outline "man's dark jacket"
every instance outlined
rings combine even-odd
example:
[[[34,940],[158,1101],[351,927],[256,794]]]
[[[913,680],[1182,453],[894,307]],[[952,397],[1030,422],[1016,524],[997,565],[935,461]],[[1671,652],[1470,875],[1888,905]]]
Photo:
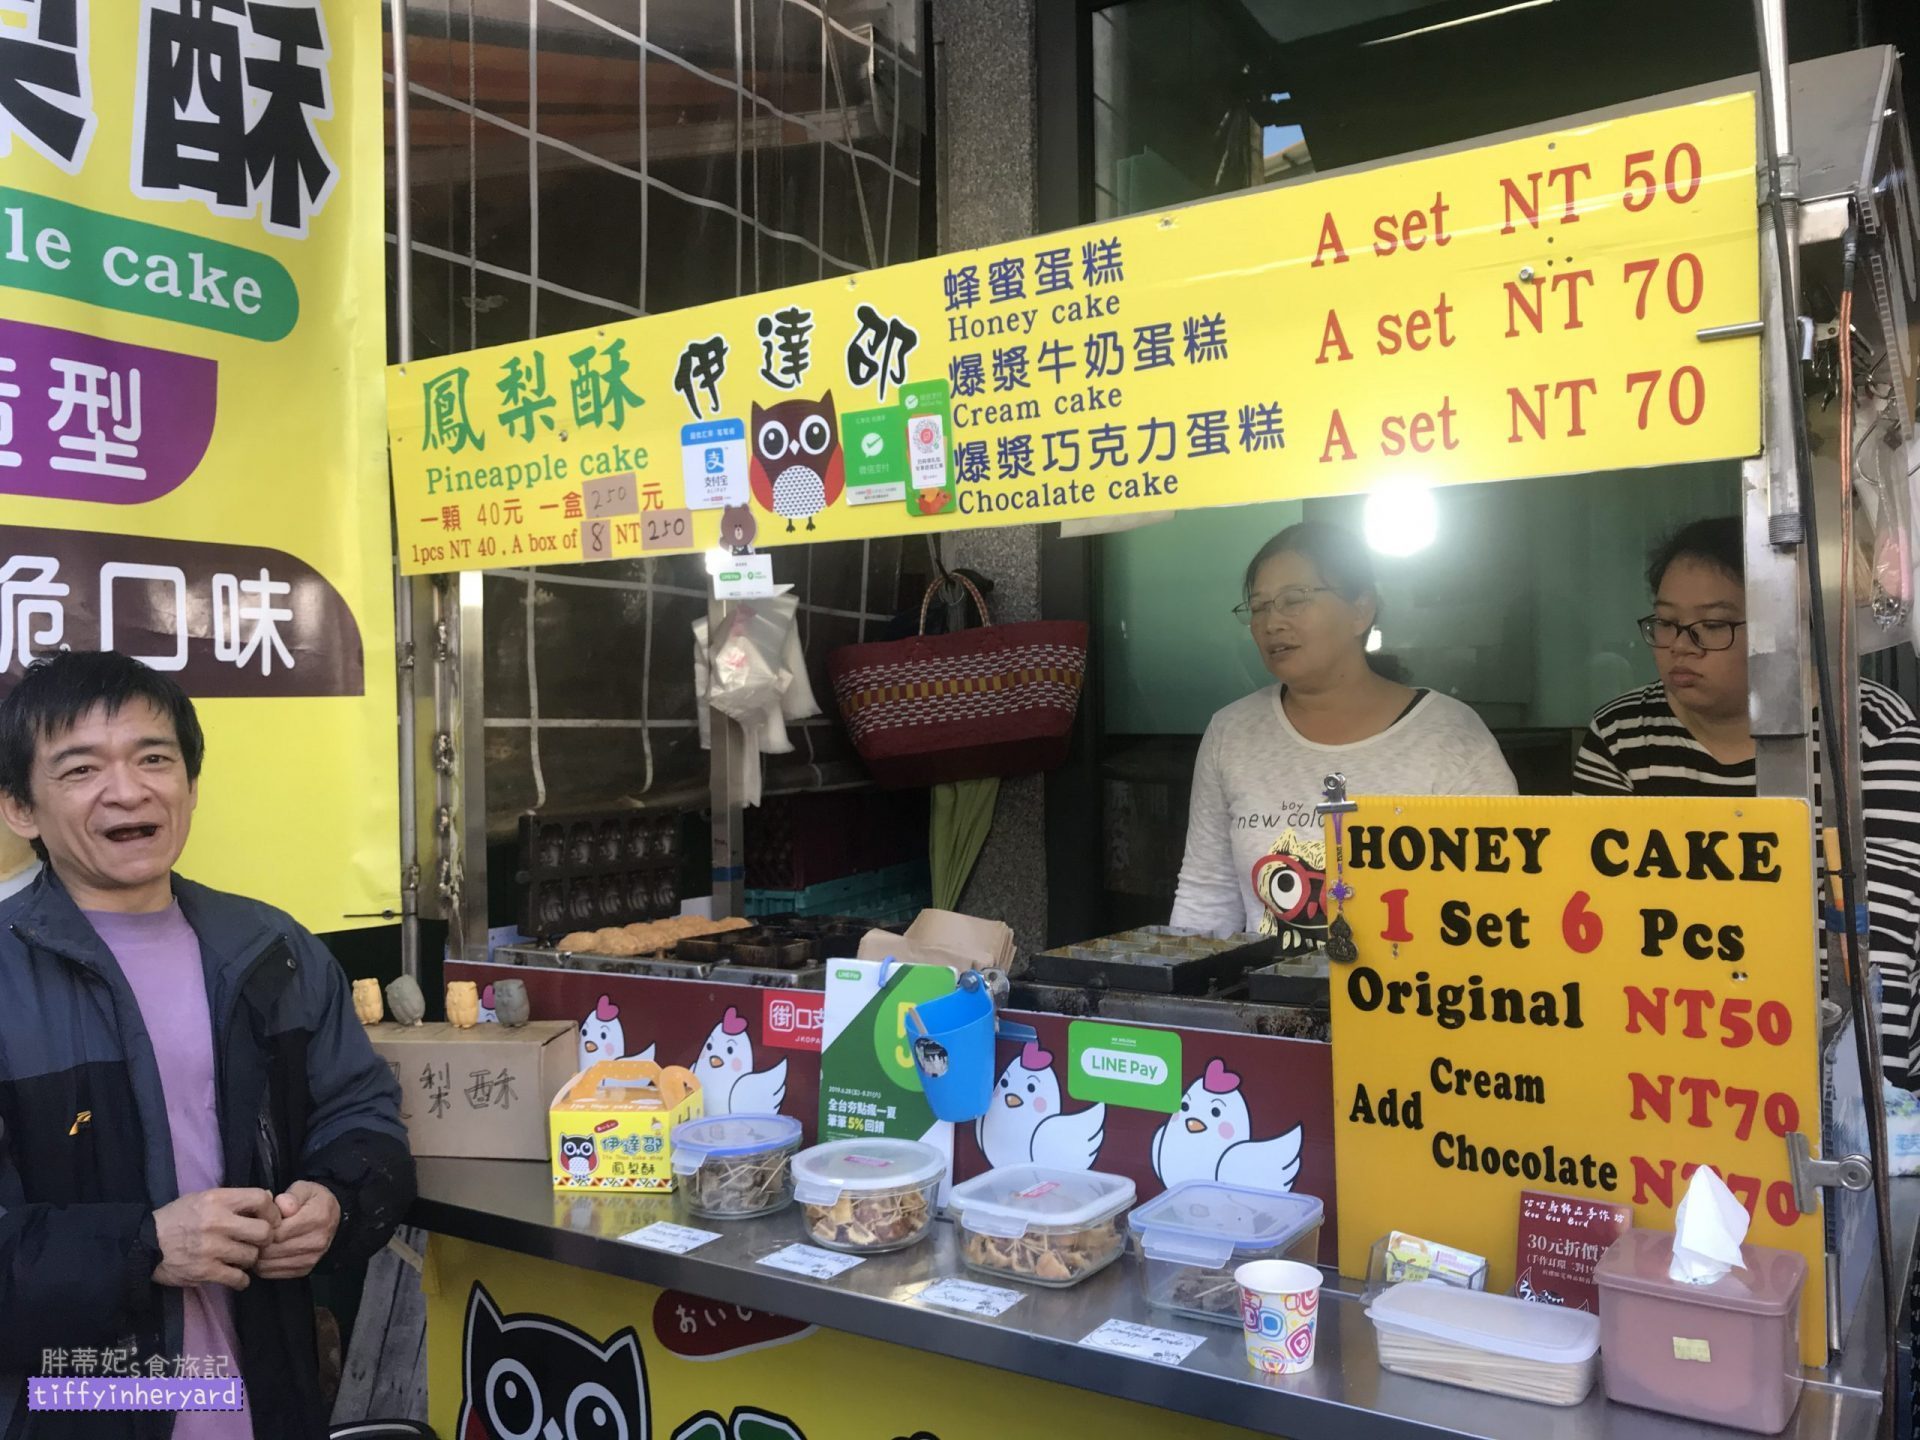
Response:
[[[49,868],[29,888],[0,903],[0,1436],[8,1440],[165,1440],[172,1415],[28,1412],[26,1378],[41,1373],[44,1351],[136,1347],[137,1358],[180,1356],[183,1340],[182,1292],[151,1281],[160,1258],[152,1212],[178,1197],[165,1100],[149,1033],[122,969]],[[414,1174],[399,1113],[399,1089],[353,1014],[345,977],[327,950],[287,915],[266,905],[174,878],[174,892],[200,943],[209,1002],[226,1184],[282,1192],[302,1178],[324,1184],[340,1201],[342,1222],[322,1266],[354,1266],[382,1248],[413,1196]],[[235,1297],[235,1329],[257,1440],[308,1440],[325,1435],[309,1283],[255,1280]]]

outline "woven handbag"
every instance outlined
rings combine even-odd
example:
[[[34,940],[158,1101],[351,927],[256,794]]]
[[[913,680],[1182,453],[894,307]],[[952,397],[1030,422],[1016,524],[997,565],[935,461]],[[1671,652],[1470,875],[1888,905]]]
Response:
[[[828,669],[838,707],[858,751],[878,784],[895,788],[1031,773],[1052,768],[1065,761],[1085,675],[1089,628],[1082,622],[1040,621],[994,625],[981,592],[964,577],[956,576],[971,594],[983,621],[980,627],[943,635],[926,635],[927,614],[942,581],[934,581],[922,602],[919,634],[908,639],[843,646],[828,657]]]

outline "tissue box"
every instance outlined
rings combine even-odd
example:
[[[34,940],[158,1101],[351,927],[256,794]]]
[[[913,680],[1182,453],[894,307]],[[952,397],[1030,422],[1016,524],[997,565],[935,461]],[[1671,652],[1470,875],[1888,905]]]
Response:
[[[538,1160],[549,1154],[546,1102],[577,1068],[578,1029],[572,1021],[534,1021],[516,1028],[484,1023],[464,1030],[445,1023],[409,1026],[388,1022],[365,1028],[368,1038],[401,1086],[401,1114],[414,1156]]]
[[[1771,1434],[1786,1428],[1802,1387],[1798,1332],[1800,1294],[1807,1275],[1806,1261],[1796,1253],[1749,1244],[1742,1247],[1743,1267],[1703,1286],[1676,1281],[1668,1275],[1674,1236],[1664,1231],[1629,1230],[1606,1251],[1594,1274],[1599,1291],[1605,1390],[1609,1399],[1702,1422]]]
[[[670,1140],[675,1127],[704,1114],[703,1094],[698,1079],[684,1067],[662,1067],[650,1061],[616,1060],[598,1062],[568,1081],[555,1096],[548,1114],[553,1187],[558,1191],[668,1191],[674,1188]]]

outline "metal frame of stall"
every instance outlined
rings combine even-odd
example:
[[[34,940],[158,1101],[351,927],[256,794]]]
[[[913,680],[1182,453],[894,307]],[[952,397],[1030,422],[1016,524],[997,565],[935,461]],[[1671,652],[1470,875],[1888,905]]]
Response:
[[[1836,539],[1841,533],[1838,414],[1811,416],[1816,523],[1803,514],[1794,470],[1801,336],[1789,338],[1787,315],[1799,316],[1804,273],[1837,274],[1851,236],[1866,239],[1862,277],[1877,302],[1864,313],[1895,371],[1896,437],[1912,446],[1915,381],[1902,350],[1920,277],[1913,177],[1893,51],[1882,48],[1786,67],[1782,0],[1755,0],[1764,39],[1760,114],[1778,161],[1778,182],[1762,161],[1761,315],[1724,333],[1763,336],[1765,448],[1741,468],[1749,611],[1750,697],[1759,795],[1814,797],[1814,743],[1809,721],[1816,688],[1810,631],[1808,536],[1833,556],[1821,572],[1829,617],[1829,650],[1837,678],[1857,676],[1856,618],[1840,604],[1843,578]],[[418,974],[421,918],[445,918],[454,957],[484,960],[488,947],[482,571],[395,580],[401,756],[402,969]],[[718,912],[739,913],[744,899],[742,779],[746,739],[738,723],[716,714],[710,770],[713,900]],[[1829,1340],[1836,1351],[1879,1253],[1907,1253],[1905,1239],[1882,1251],[1889,1234],[1884,1145],[1875,1145],[1878,1235],[1829,1204]],[[1633,113],[1746,87],[1737,79],[1361,166],[1363,171],[1592,119]],[[397,38],[392,48],[396,183],[402,196],[411,188],[408,46]],[[398,361],[412,359],[412,226],[409,205],[396,207]],[[1830,965],[1830,998],[1839,1001],[1822,1056],[1828,1092],[1853,1043],[1878,1047],[1875,1035],[1848,1038],[1842,967]],[[1859,1188],[1861,1166],[1831,1160],[1806,1172],[1809,1185]],[[1859,855],[1862,825],[1857,747],[1849,747],[1847,828]],[[1836,685],[1843,734],[1858,734],[1858,685]],[[388,0],[393,35],[406,35],[408,0]],[[1776,203],[1788,238],[1784,259],[1768,227]],[[1892,1374],[1898,1294],[1888,1308],[1888,1376]],[[1823,1152],[1833,1155],[1837,1130],[1829,1113]],[[727,607],[715,601],[708,616],[717,633]],[[423,835],[433,858],[431,875],[422,868]],[[1802,123],[1797,157],[1792,116],[1797,107]],[[1060,23],[1057,11],[1040,19],[1043,32]]]

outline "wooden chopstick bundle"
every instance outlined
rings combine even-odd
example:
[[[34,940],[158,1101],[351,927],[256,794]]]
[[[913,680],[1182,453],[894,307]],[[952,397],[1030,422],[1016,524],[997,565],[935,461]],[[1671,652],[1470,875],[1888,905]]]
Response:
[[[1582,1364],[1560,1364],[1499,1355],[1468,1346],[1377,1327],[1380,1364],[1396,1373],[1536,1402],[1564,1406],[1578,1405],[1590,1391],[1596,1377],[1597,1355]]]

